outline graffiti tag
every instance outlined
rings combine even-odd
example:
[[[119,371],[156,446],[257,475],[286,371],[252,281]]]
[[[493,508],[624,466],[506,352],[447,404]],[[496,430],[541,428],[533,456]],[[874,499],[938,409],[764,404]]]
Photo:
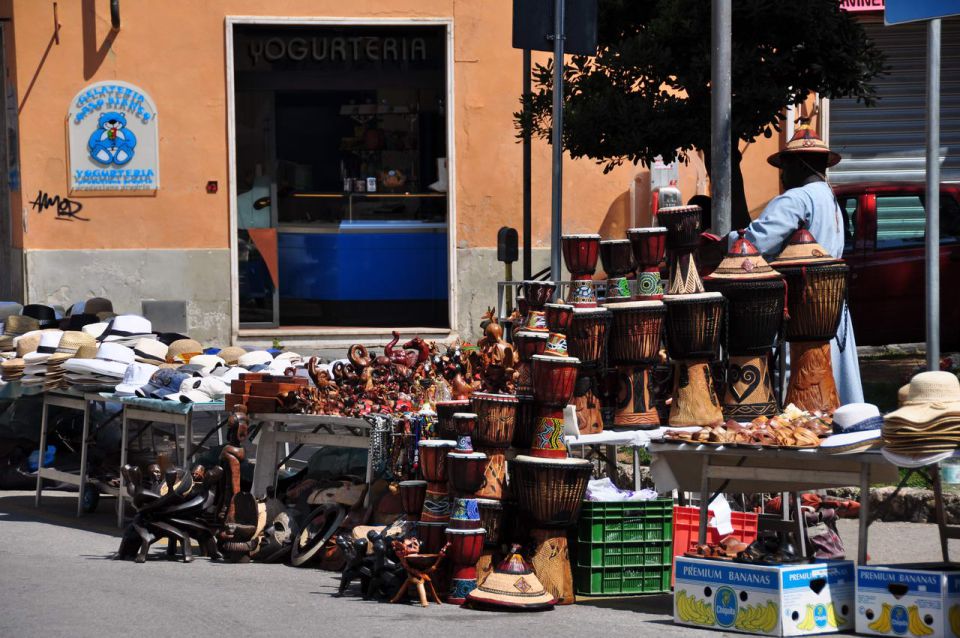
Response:
[[[56,207],[57,219],[69,221],[77,220],[82,221],[89,221],[89,218],[80,217],[79,214],[83,207],[82,203],[57,195],[51,196],[47,193],[39,190],[36,199],[30,202],[32,209],[38,212],[42,212],[52,207]]]

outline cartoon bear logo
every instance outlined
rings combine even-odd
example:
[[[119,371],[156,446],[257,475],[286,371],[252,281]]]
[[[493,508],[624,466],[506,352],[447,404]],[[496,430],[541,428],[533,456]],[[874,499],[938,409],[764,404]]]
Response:
[[[89,138],[88,145],[90,156],[99,164],[121,166],[125,165],[133,158],[137,141],[135,136],[131,130],[127,128],[127,121],[123,113],[113,112],[106,112],[99,115],[98,125]]]

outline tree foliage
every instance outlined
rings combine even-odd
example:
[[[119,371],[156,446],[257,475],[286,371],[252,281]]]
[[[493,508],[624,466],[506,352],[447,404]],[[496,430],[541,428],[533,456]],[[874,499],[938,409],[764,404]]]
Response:
[[[574,56],[565,66],[564,146],[572,156],[593,158],[608,171],[626,161],[648,165],[658,155],[666,161],[683,160],[692,149],[710,149],[711,2],[702,0],[599,0],[598,55],[593,57]],[[805,0],[801,2],[771,2],[767,0],[734,0],[732,22],[732,129],[734,140],[754,141],[759,135],[771,136],[780,126],[785,106],[801,103],[812,91],[828,98],[851,97],[870,105],[878,98],[872,81],[884,70],[884,57],[856,20],[840,9],[838,0]],[[523,100],[521,112],[514,114],[519,128],[548,139],[551,131],[552,62],[534,67],[534,93]]]

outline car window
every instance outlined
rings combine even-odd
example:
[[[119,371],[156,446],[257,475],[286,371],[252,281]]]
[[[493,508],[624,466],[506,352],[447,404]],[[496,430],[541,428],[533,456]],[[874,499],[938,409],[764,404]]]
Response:
[[[948,193],[941,192],[940,199],[940,234],[941,243],[957,243],[960,239],[960,204],[954,196]]]
[[[842,196],[837,199],[843,215],[844,225],[844,252],[848,252],[853,250],[855,246],[858,199],[856,196]]]
[[[877,233],[877,248],[911,247],[923,244],[925,229],[925,213],[923,203],[919,195],[885,195],[877,194],[876,199]]]

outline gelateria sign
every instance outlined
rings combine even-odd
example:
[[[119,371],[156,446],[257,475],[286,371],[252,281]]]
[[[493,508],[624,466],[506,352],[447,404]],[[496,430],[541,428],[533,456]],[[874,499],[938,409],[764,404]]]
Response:
[[[104,81],[87,86],[73,98],[67,115],[70,194],[153,194],[159,187],[157,112],[154,102],[140,87],[121,81]]]

